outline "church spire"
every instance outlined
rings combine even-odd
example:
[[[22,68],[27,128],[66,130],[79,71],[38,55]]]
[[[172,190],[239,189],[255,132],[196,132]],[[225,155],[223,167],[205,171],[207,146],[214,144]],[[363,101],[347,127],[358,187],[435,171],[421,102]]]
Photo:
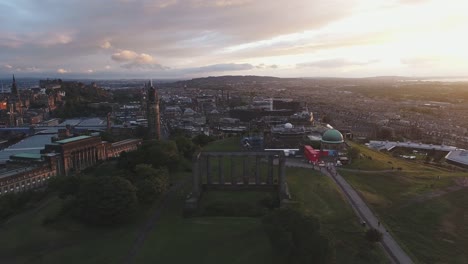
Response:
[[[11,94],[14,95],[19,96],[19,92],[17,86],[14,74],[13,75],[13,80],[11,90]]]

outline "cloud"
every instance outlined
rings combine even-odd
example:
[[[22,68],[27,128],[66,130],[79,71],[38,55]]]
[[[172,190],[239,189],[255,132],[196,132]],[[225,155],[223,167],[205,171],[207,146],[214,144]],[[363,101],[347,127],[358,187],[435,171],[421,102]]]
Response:
[[[135,63],[140,64],[149,64],[153,62],[154,60],[154,58],[150,55],[149,54],[141,53],[135,59]]]
[[[8,64],[6,64],[5,63],[4,68],[8,69],[12,69],[14,67]]]
[[[278,67],[279,66],[275,64],[271,65],[267,65],[263,63],[260,64],[255,66],[255,68],[260,69],[277,69]]]
[[[64,44],[68,44],[73,41],[73,37],[68,33],[54,33],[50,34],[45,34],[41,36],[39,36],[39,43],[45,46],[48,46]]]
[[[225,64],[215,64],[206,66],[191,68],[184,69],[180,70],[182,73],[189,74],[210,73],[219,72],[228,72],[235,71],[250,70],[255,68],[256,67],[251,64],[246,64],[248,63],[241,64],[231,63],[227,63]]]
[[[129,69],[136,69],[157,70],[166,70],[171,68],[167,67],[166,67],[156,63],[154,64],[150,64],[131,62],[133,63],[129,63],[121,65],[122,68]]]
[[[68,73],[68,71],[62,68],[59,68],[57,71],[57,73],[63,74]]]
[[[431,57],[411,57],[407,58],[403,58],[400,60],[402,64],[404,64],[408,66],[432,66],[439,63],[440,61],[440,59],[439,58]]]
[[[112,53],[111,59],[118,62],[126,62],[134,60],[138,55],[136,52],[129,50],[122,50],[113,54]]]
[[[90,69],[89,69],[85,72],[88,73],[94,73],[94,70]]]
[[[302,63],[295,65],[299,68],[309,67],[322,68],[339,68],[347,66],[363,66],[375,63],[379,61],[380,60],[359,61],[355,61],[343,59],[339,59],[333,59],[321,60],[312,62]]]
[[[104,49],[108,49],[112,48],[112,46],[110,42],[108,41],[103,42],[100,46],[100,47]]]
[[[111,55],[111,59],[119,63],[126,63],[120,66],[126,69],[164,69],[167,68],[155,62],[155,60],[150,54],[142,53],[138,54],[137,52],[130,50],[122,50]]]
[[[323,69],[326,74],[333,73],[335,69],[346,66],[361,66],[358,71],[377,72],[373,67],[365,67],[368,59],[377,58],[388,61],[407,56],[420,56],[417,44],[414,53],[409,42],[407,46],[404,40],[418,38],[423,33],[447,28],[447,38],[440,38],[449,43],[454,43],[458,48],[449,52],[462,54],[466,43],[451,29],[458,27],[462,33],[467,20],[459,3],[464,4],[463,0],[458,0],[449,5],[421,0],[399,0],[378,2],[358,0],[294,0],[288,1],[254,0],[116,0],[45,1],[30,0],[0,1],[0,10],[9,10],[0,14],[0,68],[7,72],[14,71],[18,65],[42,65],[38,70],[44,74],[56,74],[57,68],[64,67],[69,71],[68,76],[81,73],[84,77],[86,69],[96,69],[95,76],[140,76],[147,73],[183,74],[188,69],[202,75],[210,70],[219,71],[225,69],[210,66],[223,65],[227,62],[248,62],[252,67],[226,69],[245,73],[258,71],[267,74],[303,76],[309,66]],[[408,59],[403,59],[401,65],[379,64],[379,74],[398,68],[403,71],[408,69],[404,65],[415,65]],[[439,45],[428,40],[422,51],[436,55],[431,48]],[[322,60],[335,57],[340,58],[357,58],[354,60]],[[7,71],[2,65],[7,62],[14,67]],[[440,47],[440,53],[445,55],[449,48]],[[454,64],[450,68],[456,70],[462,67]],[[405,44],[400,48],[397,41]]]

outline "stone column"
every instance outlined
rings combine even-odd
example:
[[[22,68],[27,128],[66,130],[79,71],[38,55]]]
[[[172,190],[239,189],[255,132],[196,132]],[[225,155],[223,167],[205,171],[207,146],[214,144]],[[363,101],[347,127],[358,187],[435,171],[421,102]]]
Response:
[[[233,185],[237,185],[237,179],[235,171],[235,156],[232,156],[231,154],[230,159],[230,168],[231,184]]]
[[[89,163],[88,165],[87,148],[85,148],[82,150],[83,156],[83,163],[84,167],[83,165],[84,168],[88,167]]]
[[[272,184],[273,182],[273,175],[274,161],[274,157],[270,155],[269,157],[268,155],[268,164],[267,162],[268,171],[267,180],[267,184]]]
[[[286,174],[285,157],[283,156],[281,156],[279,160],[279,173],[278,177],[279,185],[280,199],[286,198],[287,197],[286,184]]]
[[[243,184],[247,185],[249,184],[248,169],[247,171],[248,167],[247,169],[248,163],[248,156],[244,156],[243,159]]]
[[[192,159],[192,181],[193,187],[192,192],[195,197],[199,197],[201,193],[201,183],[200,179],[199,160],[199,155],[195,154]]]
[[[259,166],[259,156],[255,156],[255,184],[258,185],[260,184]]]
[[[219,180],[219,184],[224,185],[225,180],[224,179],[224,170],[223,161],[223,157],[224,156],[220,155],[218,157],[218,168]]]
[[[208,155],[204,156],[206,157],[206,172],[207,180],[207,184],[212,184],[211,171],[210,160],[210,156]]]

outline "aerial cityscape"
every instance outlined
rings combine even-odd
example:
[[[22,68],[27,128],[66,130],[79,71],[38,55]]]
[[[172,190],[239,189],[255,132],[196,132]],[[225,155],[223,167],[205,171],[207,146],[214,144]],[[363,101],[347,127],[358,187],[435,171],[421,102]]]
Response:
[[[370,263],[468,263],[468,100],[467,3],[461,0],[381,1],[356,0],[342,1],[187,0],[21,1],[0,1],[0,107],[0,263]]]

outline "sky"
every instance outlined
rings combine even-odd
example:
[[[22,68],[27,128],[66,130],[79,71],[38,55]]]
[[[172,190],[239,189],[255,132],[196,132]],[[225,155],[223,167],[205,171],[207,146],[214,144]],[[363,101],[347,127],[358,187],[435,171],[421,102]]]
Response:
[[[0,0],[0,77],[15,75],[21,77],[74,78],[188,78],[223,75],[256,75],[286,77],[360,77],[397,75],[404,76],[468,76],[468,1],[462,0],[218,0]]]

